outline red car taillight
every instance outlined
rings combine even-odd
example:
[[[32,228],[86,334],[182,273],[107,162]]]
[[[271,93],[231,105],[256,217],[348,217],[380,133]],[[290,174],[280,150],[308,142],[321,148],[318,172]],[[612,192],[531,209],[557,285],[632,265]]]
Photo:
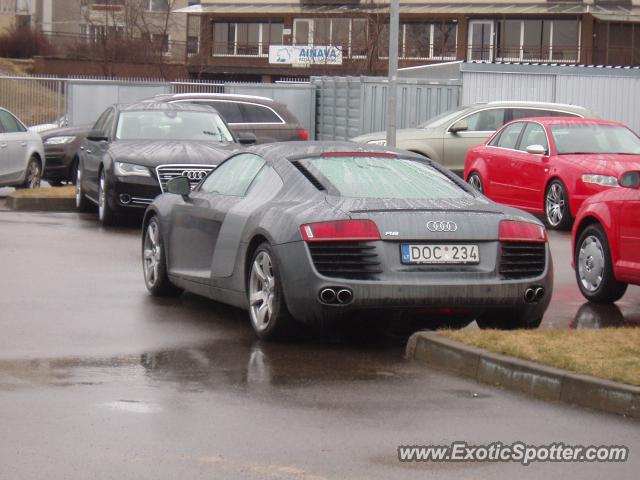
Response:
[[[302,128],[298,130],[298,136],[300,140],[304,141],[308,141],[309,139],[309,133],[306,129]]]
[[[531,223],[518,221],[504,220],[499,223],[499,241],[520,242],[547,242],[547,233],[545,227]]]
[[[342,241],[349,240],[353,241],[376,240],[380,240],[381,238],[376,224],[370,220],[340,220],[338,221],[333,221],[305,224],[300,227],[301,234],[305,242],[328,241]]]

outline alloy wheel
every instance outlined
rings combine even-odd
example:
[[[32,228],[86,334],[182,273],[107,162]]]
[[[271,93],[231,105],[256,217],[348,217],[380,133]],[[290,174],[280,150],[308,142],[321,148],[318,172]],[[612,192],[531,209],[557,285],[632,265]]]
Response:
[[[545,203],[546,203],[545,208],[547,220],[552,227],[556,227],[563,221],[566,200],[564,197],[564,193],[561,185],[557,183],[553,183],[550,187],[547,193]]]
[[[103,222],[105,211],[105,204],[106,200],[105,187],[105,183],[104,172],[101,172],[99,179],[98,205],[98,211],[99,219]]]
[[[80,164],[78,163],[76,171],[75,195],[76,208],[80,208],[81,207],[82,199],[81,180],[82,172],[80,166]]]
[[[41,176],[40,167],[37,161],[34,160],[29,163],[27,175],[27,187],[31,189],[40,187]]]
[[[145,280],[150,288],[154,287],[158,281],[159,275],[159,267],[161,259],[161,246],[159,240],[159,234],[157,222],[151,221],[146,230],[144,242],[143,255],[143,265]]]
[[[578,272],[581,283],[585,290],[592,292],[596,291],[600,286],[603,280],[605,264],[605,258],[602,244],[598,238],[593,235],[588,235],[581,244],[578,256]]]
[[[273,263],[269,253],[265,251],[261,251],[256,257],[253,263],[250,274],[249,287],[250,317],[255,328],[260,331],[264,330],[268,327],[274,312],[275,278],[273,271]]]
[[[478,192],[483,193],[483,188],[482,181],[479,175],[474,173],[469,176],[467,180],[468,184],[475,188]]]

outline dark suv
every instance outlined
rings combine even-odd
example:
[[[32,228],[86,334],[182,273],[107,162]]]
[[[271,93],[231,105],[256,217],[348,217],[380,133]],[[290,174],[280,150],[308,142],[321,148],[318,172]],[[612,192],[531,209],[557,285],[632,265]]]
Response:
[[[233,132],[237,135],[243,132],[255,134],[258,143],[266,143],[309,139],[309,134],[298,120],[287,108],[284,104],[265,97],[246,95],[227,94],[217,93],[212,94],[202,93],[184,93],[159,95],[150,100],[157,102],[167,102],[172,103],[185,102],[212,106],[222,115]]]

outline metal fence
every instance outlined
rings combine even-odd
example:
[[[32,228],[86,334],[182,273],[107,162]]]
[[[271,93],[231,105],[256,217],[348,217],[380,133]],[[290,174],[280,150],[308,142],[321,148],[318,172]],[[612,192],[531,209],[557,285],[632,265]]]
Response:
[[[56,122],[64,116],[66,111],[66,81],[58,78],[44,77],[2,76],[0,80],[0,106],[17,114],[27,125],[31,125]]]
[[[511,64],[461,64],[460,69],[463,88],[463,104],[479,102],[506,100],[556,102],[578,105],[588,108],[600,117],[622,122],[640,133],[640,68],[613,68],[609,67]]]
[[[316,86],[316,139],[321,140],[347,140],[358,135],[386,129],[387,109],[387,79],[380,77],[311,77],[311,83]],[[413,127],[447,110],[453,109],[460,104],[461,84],[457,81],[434,81],[419,79],[398,79],[398,99],[397,128],[406,128]]]

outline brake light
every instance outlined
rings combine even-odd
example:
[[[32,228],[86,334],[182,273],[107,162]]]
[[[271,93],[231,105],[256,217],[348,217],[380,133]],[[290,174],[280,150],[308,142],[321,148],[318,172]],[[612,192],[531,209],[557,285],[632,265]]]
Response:
[[[300,227],[302,237],[305,242],[327,241],[337,241],[350,240],[354,241],[371,240],[380,240],[381,238],[376,224],[370,220],[341,220],[334,221],[305,224]]]
[[[298,130],[298,136],[300,140],[304,141],[308,141],[309,139],[309,134],[307,130],[303,128],[302,128]]]
[[[547,242],[547,233],[544,227],[533,223],[517,221],[504,220],[499,223],[499,241],[524,242]]]

